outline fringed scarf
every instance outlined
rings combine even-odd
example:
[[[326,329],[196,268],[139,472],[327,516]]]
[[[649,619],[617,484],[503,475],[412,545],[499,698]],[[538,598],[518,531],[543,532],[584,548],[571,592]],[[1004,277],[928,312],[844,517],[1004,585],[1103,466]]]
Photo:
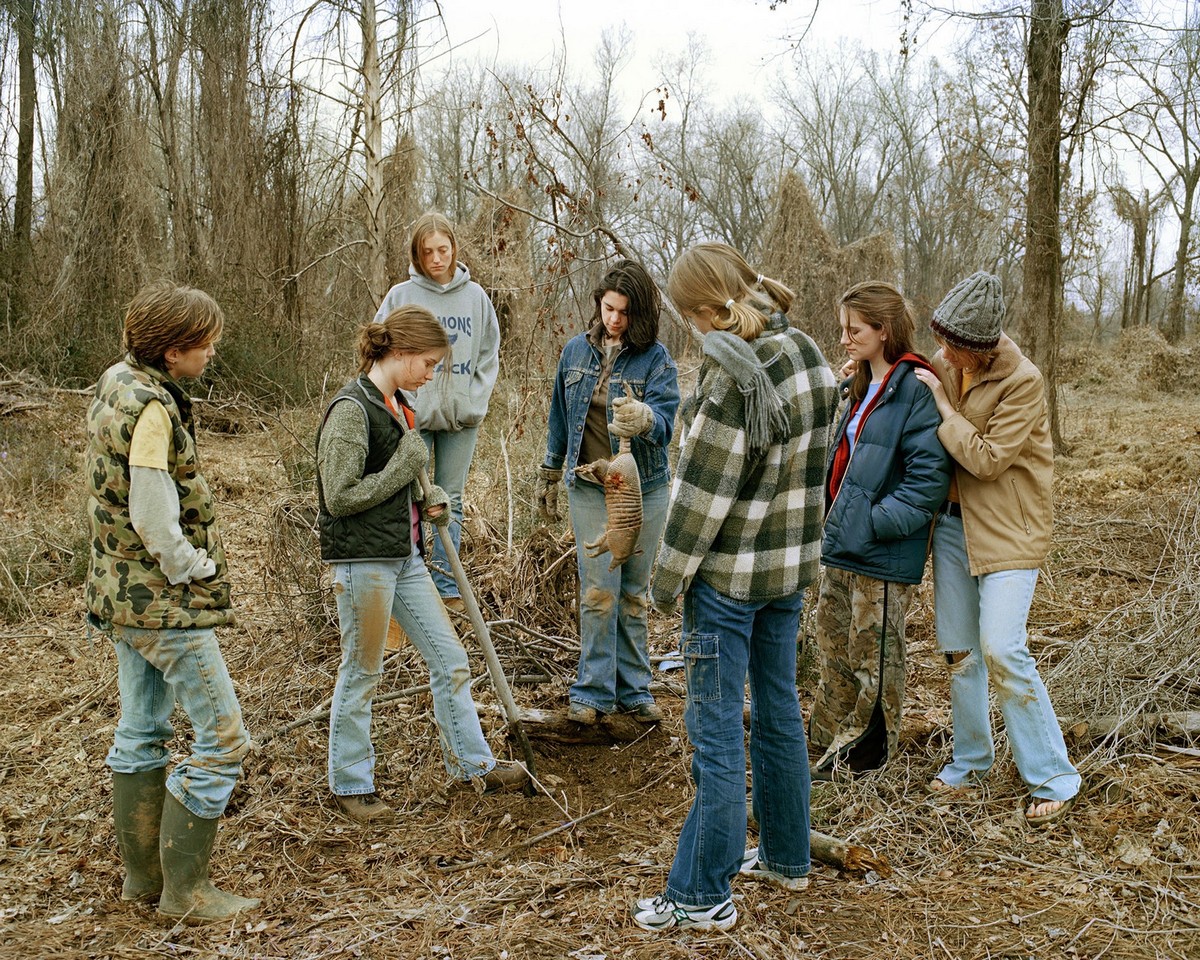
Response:
[[[717,362],[736,383],[744,398],[746,421],[745,425],[749,450],[753,455],[761,455],[772,445],[786,440],[790,435],[790,424],[782,402],[765,368],[750,343],[735,335],[724,331],[712,331],[704,336],[703,353]]]

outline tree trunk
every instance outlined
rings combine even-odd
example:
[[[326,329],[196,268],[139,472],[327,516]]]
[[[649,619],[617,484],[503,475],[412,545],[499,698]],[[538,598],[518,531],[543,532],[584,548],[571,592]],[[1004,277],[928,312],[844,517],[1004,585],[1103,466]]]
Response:
[[[16,188],[14,201],[13,246],[9,308],[9,329],[25,320],[28,307],[32,269],[32,248],[31,243],[34,143],[34,116],[36,93],[33,53],[34,37],[34,0],[20,0],[16,5],[16,20],[18,47],[18,69],[19,107]]]
[[[361,14],[363,99],[364,183],[368,260],[367,278],[372,304],[379,305],[387,291],[387,250],[386,211],[383,203],[382,100],[378,51],[376,8],[374,0],[363,0]]]
[[[1200,161],[1196,161],[1183,177],[1184,200],[1179,222],[1179,238],[1175,259],[1174,274],[1167,307],[1167,321],[1164,333],[1169,342],[1178,343],[1185,335],[1185,294],[1190,248],[1190,235],[1193,224],[1194,197],[1200,173]]]
[[[1028,53],[1028,176],[1022,322],[1020,328],[1021,346],[1039,368],[1044,376],[1054,448],[1062,447],[1057,404],[1057,369],[1063,296],[1060,221],[1061,173],[1060,168],[1062,51],[1068,26],[1064,18],[1062,0],[1033,0]]]

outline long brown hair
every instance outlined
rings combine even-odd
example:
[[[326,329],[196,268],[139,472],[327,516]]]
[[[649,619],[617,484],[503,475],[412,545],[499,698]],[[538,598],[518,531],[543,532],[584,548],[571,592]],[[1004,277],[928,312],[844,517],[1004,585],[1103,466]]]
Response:
[[[452,275],[457,270],[458,254],[458,245],[455,226],[446,216],[436,212],[427,212],[414,222],[410,246],[410,262],[417,272],[429,279],[434,279],[426,273],[420,253],[421,247],[430,234],[441,232],[449,238],[452,250]]]
[[[622,336],[629,348],[635,352],[642,352],[654,345],[658,337],[661,300],[657,287],[644,268],[633,260],[620,260],[604,276],[592,293],[595,304],[594,322],[599,322],[601,315],[601,302],[605,293],[611,291],[628,298],[628,327]]]
[[[837,303],[839,318],[842,310],[853,311],[861,322],[886,335],[883,345],[883,356],[890,366],[906,353],[914,353],[915,318],[911,305],[894,285],[881,281],[865,281],[854,285],[839,297]],[[850,388],[850,398],[856,402],[865,397],[872,375],[869,364],[858,363]]]

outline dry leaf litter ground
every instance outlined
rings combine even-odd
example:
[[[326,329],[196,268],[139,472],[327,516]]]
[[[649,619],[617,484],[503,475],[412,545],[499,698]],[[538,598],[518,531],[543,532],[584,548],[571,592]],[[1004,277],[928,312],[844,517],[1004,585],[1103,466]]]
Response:
[[[735,879],[739,924],[728,934],[649,935],[629,921],[630,901],[661,890],[691,793],[679,672],[658,674],[667,721],[633,741],[600,747],[534,742],[543,794],[484,796],[445,783],[421,661],[407,648],[389,659],[375,716],[379,788],[400,812],[395,824],[362,829],[336,815],[325,783],[326,709],[336,672],[338,643],[327,585],[313,553],[309,410],[277,417],[211,404],[202,407],[201,452],[219,497],[241,619],[220,636],[257,749],[220,828],[213,877],[266,906],[234,924],[204,928],[171,927],[144,905],[121,903],[105,758],[117,713],[114,656],[106,641],[85,637],[79,575],[84,539],[79,475],[85,398],[61,393],[39,408],[45,392],[17,376],[0,385],[0,610],[8,620],[0,626],[0,956],[31,958],[606,958],[1196,958],[1200,947],[1200,744],[1155,722],[1161,714],[1200,710],[1200,517],[1200,434],[1193,355],[1141,334],[1112,351],[1076,350],[1062,404],[1070,453],[1058,458],[1056,547],[1040,583],[1031,620],[1032,643],[1088,787],[1069,819],[1048,833],[1030,831],[1022,822],[1023,791],[1002,737],[994,775],[978,794],[954,802],[931,798],[922,789],[948,755],[950,719],[944,671],[933,648],[929,590],[924,588],[911,618],[908,698],[900,753],[884,772],[813,788],[813,826],[886,855],[891,875],[850,876],[816,863],[810,888],[801,895]],[[564,708],[577,648],[571,544],[564,528],[529,529],[530,466],[540,457],[540,397],[501,397],[524,426],[498,436],[500,415],[490,419],[468,492],[474,505],[463,559],[494,627],[493,636],[522,707]],[[515,757],[475,644],[469,638],[486,729],[497,755]],[[661,657],[677,645],[677,622],[653,619],[652,653]],[[801,655],[801,686],[807,707],[814,681]]]

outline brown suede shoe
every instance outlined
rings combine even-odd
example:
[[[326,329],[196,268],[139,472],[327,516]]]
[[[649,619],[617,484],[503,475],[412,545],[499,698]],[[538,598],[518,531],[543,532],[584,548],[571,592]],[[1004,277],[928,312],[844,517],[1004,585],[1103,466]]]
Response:
[[[660,722],[664,719],[664,713],[660,706],[654,702],[638,704],[636,707],[631,708],[629,712],[638,723],[648,724],[652,724]]]
[[[598,719],[598,713],[595,708],[580,703],[570,702],[567,712],[567,720],[586,725],[592,725],[596,723]]]
[[[507,764],[498,762],[494,768],[486,773],[482,778],[484,786],[483,792],[487,794],[523,788],[529,781],[529,774],[525,767],[519,763]]]
[[[389,819],[393,814],[393,810],[379,798],[376,792],[363,795],[335,796],[338,807],[345,816],[359,823],[368,823]]]

